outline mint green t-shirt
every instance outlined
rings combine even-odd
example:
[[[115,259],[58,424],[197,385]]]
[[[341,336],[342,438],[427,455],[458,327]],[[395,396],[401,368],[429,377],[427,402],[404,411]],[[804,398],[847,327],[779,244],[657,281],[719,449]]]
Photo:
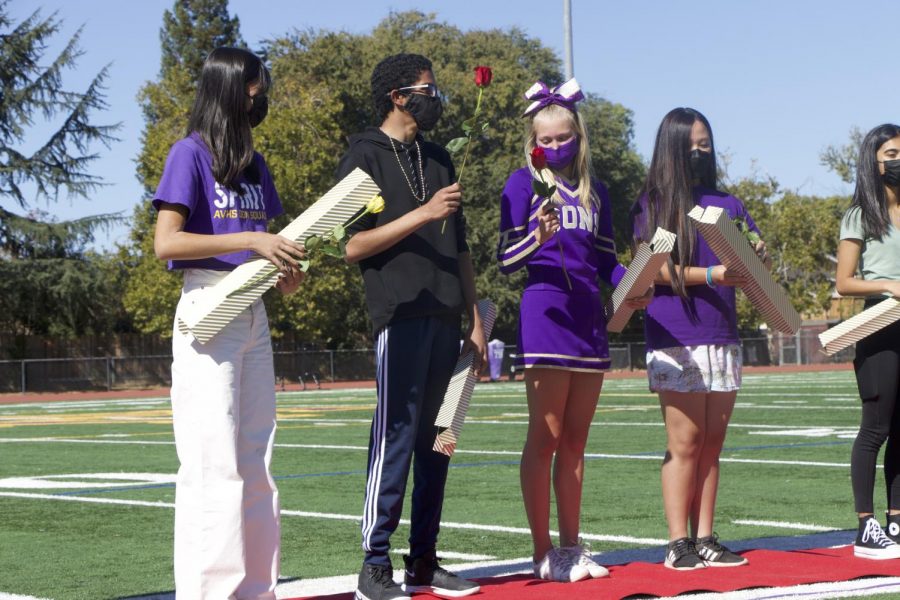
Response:
[[[887,233],[879,240],[865,236],[862,221],[861,209],[855,205],[847,210],[842,219],[840,231],[840,240],[853,239],[862,241],[859,269],[864,280],[900,280],[900,229],[891,224]]]

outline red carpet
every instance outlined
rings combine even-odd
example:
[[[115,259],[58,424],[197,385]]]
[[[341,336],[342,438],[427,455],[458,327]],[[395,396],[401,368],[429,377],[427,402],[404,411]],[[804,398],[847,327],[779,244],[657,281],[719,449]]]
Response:
[[[481,579],[482,594],[470,597],[485,600],[570,600],[574,598],[617,599],[635,595],[670,596],[688,592],[722,592],[761,587],[780,587],[825,582],[846,581],[867,576],[900,576],[900,559],[881,561],[859,559],[852,556],[852,546],[831,549],[817,549],[786,552],[766,550],[753,550],[742,554],[750,560],[750,565],[731,568],[710,568],[687,572],[678,572],[667,569],[660,564],[634,563],[610,567],[611,577],[568,584],[544,582],[522,575]],[[302,600],[353,600],[352,592],[325,596],[315,596]]]

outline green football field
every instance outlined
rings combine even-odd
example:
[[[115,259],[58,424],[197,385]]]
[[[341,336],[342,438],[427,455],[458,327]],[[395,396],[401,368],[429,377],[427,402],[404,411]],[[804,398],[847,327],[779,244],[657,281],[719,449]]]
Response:
[[[171,555],[175,472],[177,468],[168,397],[0,405],[0,598],[7,594],[60,600],[118,598],[173,590]],[[858,426],[859,404],[852,370],[746,375],[724,449],[716,529],[726,543],[775,536],[794,536],[855,527],[849,476],[849,453]],[[282,578],[308,579],[357,573],[360,562],[358,520],[362,508],[369,424],[375,403],[374,390],[332,390],[278,394],[278,428],[273,468],[282,499]],[[518,460],[526,429],[527,414],[522,383],[479,384],[449,475],[440,547],[455,562],[512,560],[530,556],[531,546],[519,492]],[[656,396],[648,392],[645,379],[610,379],[605,384],[588,444],[582,532],[594,551],[648,548],[664,544],[666,531],[659,488],[659,469],[665,438]],[[876,514],[884,514],[884,490],[880,477],[876,489]],[[394,536],[395,547],[405,548],[406,524]]]

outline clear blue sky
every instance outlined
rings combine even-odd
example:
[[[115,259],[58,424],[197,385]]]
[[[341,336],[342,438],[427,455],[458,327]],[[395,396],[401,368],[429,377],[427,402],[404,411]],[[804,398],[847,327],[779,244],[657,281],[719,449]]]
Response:
[[[647,160],[661,116],[675,106],[690,106],[703,111],[712,123],[718,150],[732,154],[731,175],[736,178],[756,170],[775,176],[783,186],[808,194],[848,193],[851,189],[819,164],[819,153],[828,144],[844,144],[853,125],[866,130],[883,122],[900,122],[900,77],[898,73],[900,2],[889,0],[679,0],[573,0],[574,72],[584,89],[625,105],[634,112],[636,147]],[[109,111],[98,116],[98,122],[122,121],[121,140],[109,150],[102,148],[92,171],[110,183],[87,200],[77,199],[37,205],[60,219],[131,209],[144,193],[133,174],[143,121],[135,96],[143,82],[156,78],[159,68],[159,32],[163,11],[173,5],[172,0],[12,0],[7,8],[16,21],[40,6],[44,15],[57,10],[66,36],[84,24],[80,68],[66,79],[71,88],[81,88],[106,62],[112,62],[108,93]],[[230,11],[240,17],[243,37],[252,47],[297,27],[367,32],[391,11],[418,9],[464,29],[519,27],[563,56],[562,0],[449,0],[364,0],[230,0]],[[127,228],[116,228],[103,245],[125,240]],[[47,127],[38,126],[27,143],[40,144]]]

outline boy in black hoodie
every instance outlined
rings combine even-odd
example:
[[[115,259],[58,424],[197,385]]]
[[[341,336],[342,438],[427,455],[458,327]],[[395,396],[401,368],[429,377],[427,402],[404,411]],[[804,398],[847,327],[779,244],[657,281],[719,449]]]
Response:
[[[337,174],[340,179],[358,166],[370,175],[382,191],[386,207],[380,214],[368,214],[351,226],[345,260],[361,265],[368,309],[376,337],[377,401],[369,442],[368,472],[362,530],[365,557],[356,594],[358,600],[388,600],[408,597],[407,592],[426,591],[454,598],[478,592],[480,587],[439,567],[435,550],[450,457],[432,450],[436,432],[434,422],[459,353],[475,350],[475,368],[480,369],[486,360],[486,344],[477,311],[473,268],[466,240],[460,190],[449,155],[442,147],[424,140],[419,132],[433,129],[443,109],[429,59],[416,54],[398,54],[384,59],[375,68],[371,78],[374,107],[381,124],[351,138],[350,150],[341,158]],[[399,523],[411,459],[414,473],[409,555],[404,557],[406,569],[402,588],[394,582],[389,552],[389,538]],[[461,311],[469,313],[469,327],[460,351]]]

